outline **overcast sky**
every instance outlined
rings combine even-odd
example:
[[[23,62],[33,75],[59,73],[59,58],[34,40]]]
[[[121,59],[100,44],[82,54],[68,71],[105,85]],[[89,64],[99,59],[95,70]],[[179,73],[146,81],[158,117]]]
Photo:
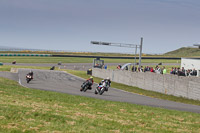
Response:
[[[136,51],[133,49],[94,45],[90,45],[90,41],[101,41],[119,43],[123,43],[140,44],[140,38],[144,37],[143,48],[143,53],[163,53],[183,47],[191,46],[195,43],[200,43],[200,0],[0,0],[0,46],[28,48],[58,50],[81,51],[106,52],[125,52],[130,53]]]

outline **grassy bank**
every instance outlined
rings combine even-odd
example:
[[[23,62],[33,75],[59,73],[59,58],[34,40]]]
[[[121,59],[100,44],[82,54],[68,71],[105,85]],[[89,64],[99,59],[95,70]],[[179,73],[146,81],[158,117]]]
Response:
[[[163,56],[167,56],[182,57],[199,57],[200,55],[200,49],[198,48],[183,47],[182,48],[176,49],[176,50],[165,53]]]
[[[52,92],[30,89],[19,86],[16,82],[2,78],[0,78],[0,132],[7,132],[5,133],[14,132],[178,132],[182,133],[195,132],[200,132],[200,114],[185,112],[175,111],[157,108],[136,105],[125,103],[107,101],[84,97]]]

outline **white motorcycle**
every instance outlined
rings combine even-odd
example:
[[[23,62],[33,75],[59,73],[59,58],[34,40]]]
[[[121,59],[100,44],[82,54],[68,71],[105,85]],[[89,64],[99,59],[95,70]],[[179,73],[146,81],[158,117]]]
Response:
[[[100,94],[101,95],[106,91],[108,91],[109,85],[108,81],[104,81],[102,84],[98,84],[97,88],[95,90],[95,94]]]

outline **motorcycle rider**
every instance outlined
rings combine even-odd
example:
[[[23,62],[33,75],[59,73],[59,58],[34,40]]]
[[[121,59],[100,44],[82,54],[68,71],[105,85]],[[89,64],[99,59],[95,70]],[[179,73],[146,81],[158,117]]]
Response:
[[[26,75],[30,75],[32,80],[33,78],[33,71],[31,69],[30,72]]]
[[[99,85],[103,85],[104,82],[108,81],[108,86],[110,87],[111,86],[111,82],[109,77],[107,77],[107,78],[102,80],[99,84]],[[108,91],[108,88],[106,87],[105,91]]]
[[[89,85],[88,89],[90,89],[91,91],[93,83],[94,81],[93,82],[93,77],[91,76],[90,78],[85,81],[86,83],[87,81]]]

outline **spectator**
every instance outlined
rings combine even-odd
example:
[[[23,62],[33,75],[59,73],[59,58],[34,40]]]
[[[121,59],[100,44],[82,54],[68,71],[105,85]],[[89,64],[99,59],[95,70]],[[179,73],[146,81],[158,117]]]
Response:
[[[104,69],[107,69],[107,65],[106,66],[105,64]]]
[[[155,69],[155,73],[156,73],[160,74],[161,72],[161,70],[158,65],[157,65]]]
[[[172,67],[170,74],[175,74],[173,75],[178,74],[177,68],[175,67],[176,68]]]
[[[187,70],[186,71],[186,76],[191,76],[191,70],[189,69]]]
[[[178,68],[178,71],[177,75],[180,76],[186,76],[185,73],[184,71],[183,73],[183,69]]]
[[[127,67],[126,65],[125,70],[128,70],[128,66]]]
[[[132,72],[135,72],[135,66],[132,66]]]
[[[144,72],[149,71],[150,71],[150,67],[148,66],[147,65],[144,69]]]
[[[174,72],[174,70],[173,66],[170,72],[170,74],[174,74],[173,70]]]
[[[143,71],[143,66],[139,67],[138,68],[138,72],[143,72],[144,70]]]
[[[193,76],[197,76],[197,70],[193,69],[191,72],[192,77]]]
[[[166,74],[167,72],[166,68],[163,66],[163,74]]]
[[[137,72],[137,67],[135,67],[135,72]]]
[[[182,71],[182,75],[186,75],[186,72],[183,66],[181,70]]]
[[[119,64],[117,67],[117,69],[121,69],[121,65]]]
[[[154,70],[152,66],[150,69],[150,72],[154,72]]]

